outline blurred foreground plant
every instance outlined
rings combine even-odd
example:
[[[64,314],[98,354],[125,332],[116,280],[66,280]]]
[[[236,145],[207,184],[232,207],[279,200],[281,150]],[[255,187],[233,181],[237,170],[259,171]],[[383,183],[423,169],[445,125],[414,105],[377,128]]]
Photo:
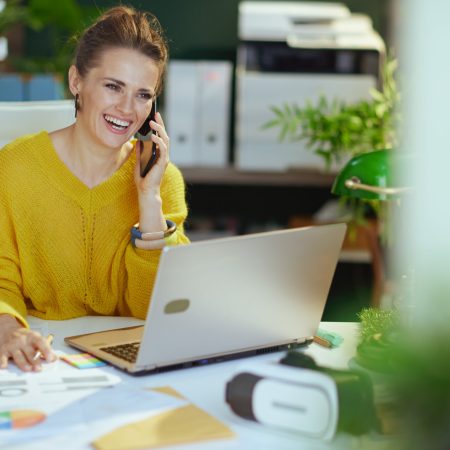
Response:
[[[362,370],[368,371],[373,381],[377,405],[385,430],[398,437],[400,445],[395,447],[404,450],[442,450],[450,448],[450,331],[444,328],[438,329],[420,329],[404,322],[398,310],[380,311],[369,307],[360,313],[361,328],[356,360]]]

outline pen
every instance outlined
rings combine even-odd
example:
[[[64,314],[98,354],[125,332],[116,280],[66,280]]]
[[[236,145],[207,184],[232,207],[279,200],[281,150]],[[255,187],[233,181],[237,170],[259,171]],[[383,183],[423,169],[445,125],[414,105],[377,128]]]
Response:
[[[53,334],[49,334],[46,338],[46,342],[50,345],[52,344],[54,336]],[[33,358],[33,362],[34,361],[40,358],[42,355],[41,351],[38,350],[35,354]]]

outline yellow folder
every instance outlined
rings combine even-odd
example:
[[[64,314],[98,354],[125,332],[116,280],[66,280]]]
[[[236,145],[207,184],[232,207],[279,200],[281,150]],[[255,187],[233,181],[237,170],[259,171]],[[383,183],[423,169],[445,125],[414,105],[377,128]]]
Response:
[[[210,440],[233,438],[234,434],[231,429],[204,411],[193,404],[188,404],[140,421],[120,427],[100,437],[91,444],[98,450],[115,450],[149,448],[156,448],[174,445],[192,443]],[[180,398],[183,398],[179,393],[170,387],[166,386],[153,390]]]

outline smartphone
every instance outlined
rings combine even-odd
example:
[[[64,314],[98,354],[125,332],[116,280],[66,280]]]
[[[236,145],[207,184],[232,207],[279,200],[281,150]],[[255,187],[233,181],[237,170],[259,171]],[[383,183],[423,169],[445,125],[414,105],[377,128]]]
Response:
[[[149,115],[142,126],[135,135],[139,142],[138,143],[140,150],[140,173],[141,177],[145,177],[146,175],[157,160],[157,153],[156,144],[150,140],[153,132],[149,124],[149,120],[155,120],[156,110],[156,97],[153,102],[151,111]],[[151,141],[151,145],[144,146],[143,141]]]

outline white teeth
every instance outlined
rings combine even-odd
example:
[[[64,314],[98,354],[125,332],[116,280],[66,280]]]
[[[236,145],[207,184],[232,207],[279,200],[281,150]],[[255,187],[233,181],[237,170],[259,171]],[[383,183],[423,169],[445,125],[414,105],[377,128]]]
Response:
[[[107,121],[120,126],[124,127],[128,127],[130,124],[130,122],[121,120],[114,117],[108,115],[104,115],[104,116]]]

